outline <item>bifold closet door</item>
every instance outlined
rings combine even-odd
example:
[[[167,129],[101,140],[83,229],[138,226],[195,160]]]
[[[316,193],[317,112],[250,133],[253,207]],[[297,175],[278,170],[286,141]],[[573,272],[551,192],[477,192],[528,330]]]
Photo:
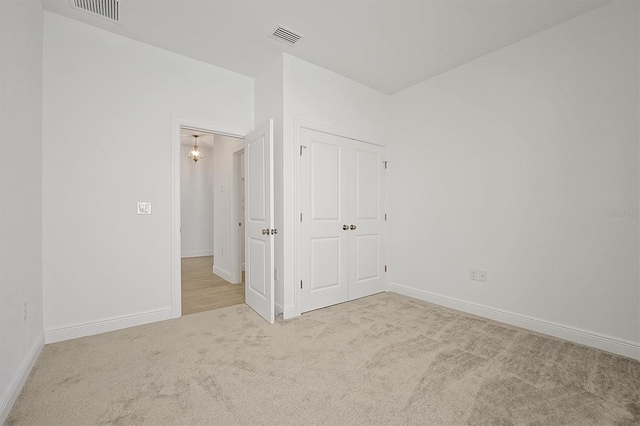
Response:
[[[301,313],[384,291],[385,235],[384,208],[385,198],[384,147],[377,146],[303,128],[301,135],[302,152],[301,165]]]
[[[348,246],[349,242],[348,217],[349,210],[348,157],[349,147],[344,145],[344,139],[324,133],[303,129],[301,142],[304,147],[301,162],[301,203],[302,207],[301,240],[302,249],[301,260],[301,311],[303,312],[343,302],[348,300],[349,260]],[[346,224],[348,229],[343,229]]]

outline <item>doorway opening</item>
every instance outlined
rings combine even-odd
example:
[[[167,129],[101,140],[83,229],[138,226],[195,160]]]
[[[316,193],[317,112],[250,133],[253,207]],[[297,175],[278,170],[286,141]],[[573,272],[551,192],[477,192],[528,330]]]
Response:
[[[274,295],[274,240],[278,231],[274,226],[274,130],[273,118],[248,132],[217,124],[209,124],[176,117],[171,118],[171,165],[170,180],[171,192],[171,304],[172,318],[182,316],[182,276],[181,163],[185,160],[190,168],[198,164],[193,159],[183,160],[180,139],[182,129],[214,134],[214,178],[213,183],[214,199],[213,226],[214,241],[211,272],[232,284],[245,282],[244,303],[271,324],[275,322]],[[234,221],[241,216],[238,210],[242,210],[242,192],[236,188],[238,182],[242,182],[243,173],[245,180],[245,222]],[[246,277],[243,281],[242,265],[239,253],[243,243],[245,248]],[[235,202],[220,203],[225,198]],[[224,172],[224,177],[219,179],[217,174]],[[240,166],[244,154],[244,168]],[[218,159],[224,159],[221,166]],[[225,139],[228,143],[222,144]]]
[[[244,187],[243,183],[244,165],[239,163],[243,158],[244,143],[241,138],[217,133],[213,130],[180,125],[180,158],[179,162],[180,192],[180,273],[181,286],[180,299],[182,316],[244,303],[245,299],[244,275],[240,266],[244,253],[239,252],[244,245]],[[195,150],[201,154],[195,156],[189,154]]]

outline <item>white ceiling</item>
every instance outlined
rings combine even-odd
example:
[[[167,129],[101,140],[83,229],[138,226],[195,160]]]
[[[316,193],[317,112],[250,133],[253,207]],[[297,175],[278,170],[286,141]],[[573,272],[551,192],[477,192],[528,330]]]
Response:
[[[253,77],[280,53],[285,52],[340,74],[386,93],[391,94],[605,4],[612,0],[121,0],[121,24],[113,23],[72,8],[70,0],[42,0],[45,9],[134,39],[242,74]],[[305,37],[293,47],[268,37],[279,24],[302,33]]]

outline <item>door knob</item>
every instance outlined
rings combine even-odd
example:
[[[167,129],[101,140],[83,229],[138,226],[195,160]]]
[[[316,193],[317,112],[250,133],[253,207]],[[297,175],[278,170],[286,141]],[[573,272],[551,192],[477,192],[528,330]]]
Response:
[[[357,227],[357,226],[352,224],[350,227],[351,230],[355,230]]]
[[[349,228],[349,226],[345,224],[346,225],[343,225],[342,229],[344,230],[348,230]]]
[[[262,232],[263,235],[268,234],[269,230],[267,229],[263,229]]]

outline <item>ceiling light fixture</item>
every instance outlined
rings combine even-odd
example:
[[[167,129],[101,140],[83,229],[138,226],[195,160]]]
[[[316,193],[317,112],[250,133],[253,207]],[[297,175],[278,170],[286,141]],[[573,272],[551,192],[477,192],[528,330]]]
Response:
[[[198,150],[197,140],[198,136],[199,135],[193,135],[194,139],[194,145],[193,150],[189,152],[188,157],[188,158],[193,159],[195,163],[196,162],[200,159],[204,157],[204,156],[201,151]]]

